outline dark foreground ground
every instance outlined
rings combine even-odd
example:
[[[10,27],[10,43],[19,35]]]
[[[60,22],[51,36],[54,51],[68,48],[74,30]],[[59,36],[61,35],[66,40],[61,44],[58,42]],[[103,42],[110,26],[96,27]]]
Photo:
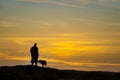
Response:
[[[38,67],[27,65],[19,65],[21,66],[16,66],[8,67],[6,66],[0,67],[0,80],[120,80],[120,71],[119,73],[115,72],[106,72],[94,71],[90,72],[84,71],[66,70],[60,70],[52,68],[44,68]]]

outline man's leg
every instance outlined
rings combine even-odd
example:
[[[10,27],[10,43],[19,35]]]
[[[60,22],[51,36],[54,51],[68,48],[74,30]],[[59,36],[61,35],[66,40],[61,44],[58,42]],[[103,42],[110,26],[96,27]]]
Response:
[[[38,57],[38,56],[36,56],[35,64],[37,67]]]
[[[37,62],[35,62],[35,66],[37,66]]]

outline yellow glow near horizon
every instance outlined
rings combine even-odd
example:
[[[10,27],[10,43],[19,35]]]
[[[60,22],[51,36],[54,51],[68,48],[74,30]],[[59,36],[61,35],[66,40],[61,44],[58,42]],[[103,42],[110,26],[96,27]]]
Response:
[[[104,66],[116,66],[120,67],[120,64],[104,63],[100,63],[89,61],[80,61],[76,62],[66,61],[58,59],[50,58],[46,58],[48,63],[49,62],[52,63],[50,62],[55,62],[56,64],[56,62],[60,64],[65,64],[73,66],[85,66],[88,67],[86,66],[91,67]],[[23,57],[14,57],[10,56],[6,59],[11,60],[17,60],[24,61],[28,61],[31,59],[27,57],[21,58]],[[43,60],[45,59],[43,58],[39,58]]]
[[[61,37],[56,39],[57,38],[28,38],[16,37],[18,38],[12,37],[14,38],[6,38],[6,40],[8,40],[17,44],[18,44],[31,47],[33,45],[30,45],[31,42],[34,43],[34,41],[38,42],[39,49],[44,53],[49,53],[57,56],[64,57],[68,57],[79,54],[85,54],[81,52],[84,52],[82,51],[89,53],[89,54],[92,53],[93,55],[93,51],[96,52],[102,52],[101,49],[105,48],[101,46],[92,46],[92,44],[97,44],[97,42],[93,40],[94,41],[90,41],[86,40],[82,41],[76,40],[78,41],[74,40],[76,41],[70,39],[64,38]],[[21,52],[24,52],[24,50],[21,50]],[[78,51],[82,53],[75,52]],[[91,45],[91,46],[89,45],[90,43]],[[24,49],[26,49],[25,47]]]

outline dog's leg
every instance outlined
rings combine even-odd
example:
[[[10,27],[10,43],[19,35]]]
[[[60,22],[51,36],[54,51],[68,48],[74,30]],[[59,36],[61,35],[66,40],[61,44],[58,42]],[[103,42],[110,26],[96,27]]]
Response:
[[[46,69],[46,64],[44,65],[45,67]]]
[[[42,65],[42,68],[44,68],[44,65]]]

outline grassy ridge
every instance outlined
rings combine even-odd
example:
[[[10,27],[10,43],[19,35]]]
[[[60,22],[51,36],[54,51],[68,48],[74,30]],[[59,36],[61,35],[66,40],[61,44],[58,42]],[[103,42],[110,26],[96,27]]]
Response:
[[[60,70],[53,68],[44,68],[38,67],[27,65],[21,65],[17,66],[13,66],[9,67],[5,66],[0,67],[0,79],[3,80],[120,80],[120,72],[109,72],[93,71],[89,72],[85,71],[81,71],[69,70]]]

